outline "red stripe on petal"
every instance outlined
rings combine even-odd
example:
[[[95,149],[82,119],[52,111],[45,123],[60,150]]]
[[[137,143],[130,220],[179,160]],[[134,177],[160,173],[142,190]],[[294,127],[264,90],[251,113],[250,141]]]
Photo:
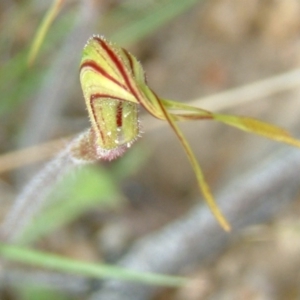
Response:
[[[122,102],[119,102],[117,108],[116,123],[118,127],[122,127],[123,120],[122,117],[123,110],[123,106]]]
[[[100,127],[100,125],[97,120],[95,110],[94,103],[94,99],[92,99],[93,95],[90,98],[90,105],[95,123],[97,127],[99,133],[100,133],[102,141],[103,141],[104,144],[105,142],[105,136],[102,131]],[[100,113],[102,109],[101,108],[100,106]]]
[[[123,84],[117,80],[108,73],[101,67],[95,62],[90,60],[86,60],[88,61],[83,62],[80,67],[80,71],[85,67],[89,67],[93,69],[97,72],[99,73],[108,79],[112,81],[119,86],[126,90],[128,90],[128,88]]]
[[[105,41],[97,37],[94,37],[94,38],[106,52],[107,54],[111,59],[114,63],[116,67],[119,71],[125,82],[127,86],[130,91],[135,97],[139,102],[141,102],[139,97],[137,93],[132,86],[128,75],[121,60],[120,59],[115,53],[116,52],[112,51]]]

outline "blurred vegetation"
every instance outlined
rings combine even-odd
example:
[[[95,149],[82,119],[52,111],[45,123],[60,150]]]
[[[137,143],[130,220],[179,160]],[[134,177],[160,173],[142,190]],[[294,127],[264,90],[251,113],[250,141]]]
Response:
[[[78,78],[78,69],[82,49],[87,39],[93,34],[99,34],[139,53],[143,60],[160,43],[155,58],[145,64],[149,78],[159,92],[163,89],[167,96],[176,99],[189,99],[249,83],[299,67],[300,4],[298,0],[275,1],[235,0],[185,0],[143,0],[106,0],[65,0],[58,14],[49,28],[32,65],[27,64],[30,48],[48,10],[55,1],[25,0],[0,1],[0,153],[6,153],[59,138],[76,134],[89,126]],[[155,133],[154,141],[161,146],[156,149],[139,141],[122,159],[109,163],[101,163],[71,172],[54,190],[49,199],[49,204],[26,230],[22,243],[28,247],[39,249],[38,253],[16,247],[17,253],[1,245],[3,256],[15,253],[20,258],[11,260],[25,261],[25,254],[36,255],[37,260],[41,252],[58,254],[58,264],[63,256],[73,262],[86,261],[85,269],[100,261],[115,262],[125,253],[134,238],[138,238],[177,217],[189,208],[198,193],[191,170],[180,148],[174,147],[164,129]],[[194,283],[176,291],[176,300],[210,299],[212,294],[218,299],[298,299],[300,294],[299,285],[299,199],[280,221],[251,228],[233,248],[207,268],[194,265],[189,275],[196,279]],[[263,158],[272,160],[276,144],[225,129],[210,123],[208,128],[204,122],[198,127],[187,124],[185,129],[211,183],[216,187],[244,174],[249,167],[263,162]],[[8,263],[4,258],[1,262],[0,283],[0,298],[4,300],[26,299],[87,299],[98,285],[99,280],[52,271],[50,267],[34,268],[34,264]],[[299,122],[299,91],[268,96],[265,100],[233,108],[231,112],[255,117],[277,124],[295,132]],[[17,192],[25,185],[35,172],[21,164],[19,169],[0,174],[1,218],[6,215]],[[174,291],[166,290],[154,299],[174,299]],[[144,177],[143,186],[126,181],[134,176]],[[38,162],[42,156],[35,152],[34,156]],[[126,196],[128,191],[132,197],[129,202]],[[31,159],[24,155],[24,164]],[[170,23],[180,18],[180,24]],[[198,242],[205,247],[205,239]],[[115,270],[119,276],[124,270]],[[194,7],[202,2],[201,9]],[[171,27],[176,30],[163,31]],[[148,202],[148,208],[142,205]],[[147,166],[149,158],[151,166]]]
[[[30,130],[34,132],[35,128],[24,128],[23,124],[36,106],[35,99],[42,86],[52,84],[49,80],[53,65],[65,43],[69,43],[68,38],[70,34],[80,23],[81,14],[87,14],[85,22],[90,22],[83,31],[79,33],[81,40],[86,40],[93,34],[104,34],[110,39],[121,43],[125,46],[139,41],[191,7],[197,0],[179,1],[168,0],[160,1],[142,1],[59,1],[61,6],[56,17],[45,28],[41,28],[42,21],[52,3],[48,1],[13,1],[0,3],[0,87],[1,101],[0,105],[1,127],[0,137],[1,143],[0,149],[3,154],[20,144],[19,139],[27,135],[26,131]],[[120,181],[139,169],[147,157],[147,151],[141,146],[137,146],[122,159],[112,164],[112,168],[98,166],[75,171],[75,175],[70,173],[55,189],[56,193],[51,195],[51,203],[27,230],[22,242],[27,244],[35,242],[79,218],[93,209],[102,210],[116,209],[122,205],[124,197],[118,186]],[[7,293],[18,299],[69,299],[68,295],[58,294],[42,287],[25,284]],[[55,118],[52,123],[61,122],[57,132],[51,138],[77,132],[72,129],[72,122],[65,128],[61,119]],[[29,65],[28,58],[34,37],[38,30],[42,30],[44,34],[35,47],[33,57],[34,62]],[[72,102],[66,102],[67,107],[60,108],[66,110],[76,119],[86,118],[82,111],[72,110]],[[74,61],[80,61],[81,49],[77,49]],[[75,100],[75,109],[83,98],[80,93]],[[50,86],[54,96],[59,86]],[[69,75],[77,79],[78,75],[70,70]],[[74,97],[73,89],[69,90],[68,98]],[[14,181],[13,172],[8,180]],[[36,124],[38,128],[41,121],[37,119]],[[55,103],[56,99],[50,99]],[[6,299],[3,293],[2,299]],[[36,143],[40,142],[37,138]]]

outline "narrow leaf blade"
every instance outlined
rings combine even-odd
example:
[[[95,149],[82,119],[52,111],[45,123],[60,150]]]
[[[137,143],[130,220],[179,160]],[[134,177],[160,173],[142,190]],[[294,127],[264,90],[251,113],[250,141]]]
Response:
[[[225,115],[214,114],[214,119],[223,123],[237,128],[241,130],[253,133],[276,141],[285,143],[290,145],[295,146],[300,148],[300,141],[292,137],[288,132],[281,128],[252,118],[235,116]]]
[[[225,231],[230,231],[231,227],[230,225],[216,203],[214,198],[206,181],[204,175],[196,158],[190,146],[179,128],[173,119],[173,115],[169,114],[162,103],[157,99],[158,102],[161,106],[161,108],[165,115],[166,119],[176,134],[184,149],[189,159],[196,176],[199,187],[203,195],[205,200],[211,211],[221,226]]]
[[[175,120],[181,121],[210,119],[218,121],[230,126],[237,128],[241,130],[259,135],[276,141],[285,143],[293,146],[300,147],[300,141],[294,138],[285,130],[277,126],[252,118],[240,116],[227,115],[223,114],[218,114],[182,103],[164,99],[160,99],[164,105],[164,106],[171,110],[181,110],[181,112],[177,112],[173,113]]]
[[[42,44],[51,25],[59,12],[64,1],[65,0],[54,0],[52,6],[50,7],[37,31],[36,35],[31,46],[30,51],[28,57],[28,65],[31,66],[36,58]]]
[[[187,279],[181,277],[158,274],[141,272],[132,270],[128,270],[120,267],[104,264],[100,264],[77,261],[52,254],[21,247],[10,245],[0,243],[0,256],[5,259],[28,264],[33,266],[45,268],[63,272],[96,278],[112,278],[143,283],[148,284],[174,287],[177,286],[181,286],[187,283]]]

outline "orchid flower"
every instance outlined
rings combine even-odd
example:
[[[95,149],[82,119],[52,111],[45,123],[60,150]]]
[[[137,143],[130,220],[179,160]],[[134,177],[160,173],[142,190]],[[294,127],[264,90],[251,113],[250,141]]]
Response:
[[[283,129],[252,118],[212,113],[212,112],[177,102],[161,98],[148,86],[143,68],[136,58],[126,50],[114,44],[107,41],[102,36],[92,36],[84,48],[80,68],[80,80],[91,124],[90,130],[81,136],[77,145],[73,147],[73,156],[80,160],[92,161],[100,159],[112,160],[122,155],[140,135],[139,106],[142,105],[150,114],[159,119],[167,121],[177,136],[185,151],[196,176],[199,187],[211,211],[224,230],[229,231],[230,225],[218,207],[216,203],[200,166],[191,148],[183,134],[177,125],[177,121],[184,121],[209,119],[218,121],[245,131],[253,133],[281,142],[300,147],[300,142],[292,137]]]

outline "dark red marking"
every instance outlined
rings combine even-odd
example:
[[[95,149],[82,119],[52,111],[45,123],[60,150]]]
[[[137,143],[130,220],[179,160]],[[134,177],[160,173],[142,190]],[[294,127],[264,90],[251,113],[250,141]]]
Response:
[[[121,102],[119,102],[117,106],[117,110],[116,121],[117,127],[122,127],[122,123],[123,121],[122,117],[123,109],[123,103]]]
[[[126,49],[122,48],[122,49],[128,60],[130,65],[130,67],[132,71],[133,76],[136,78],[135,74],[133,61],[132,57],[128,51]],[[142,69],[143,75],[142,73],[144,81],[146,83],[147,83],[147,79],[145,75],[145,73]]]
[[[128,90],[128,88],[123,84],[117,80],[109,74],[102,68],[96,63],[94,61],[88,60],[81,64],[80,70],[84,67],[89,67],[93,69],[104,76],[105,77],[110,80],[117,84],[119,86],[126,90]]]
[[[94,101],[98,99],[101,101],[100,99],[103,98],[108,98],[116,100],[120,102],[117,107],[116,123],[118,127],[121,127],[123,123],[123,106],[122,101],[126,101],[128,100],[118,98],[110,95],[108,94],[95,93],[90,96],[90,100],[92,111],[93,116],[97,126],[97,128],[101,135],[103,142],[105,141],[105,136],[100,128],[95,115],[94,105]]]
[[[95,121],[98,131],[99,133],[100,131],[101,138],[104,144],[105,142],[105,136],[102,131],[99,124],[97,119],[96,116],[95,111],[94,104],[91,98],[90,101],[91,105],[90,106],[92,111],[93,117]],[[100,109],[101,111],[101,108]]]
[[[134,68],[132,58],[131,56],[126,49],[122,48],[122,50],[126,56],[129,62],[130,67],[133,74],[134,74]]]
[[[110,95],[109,94],[105,94],[95,93],[97,94],[92,94],[90,98],[90,102],[92,103],[96,100],[100,98],[109,98],[114,100],[119,101],[119,103],[117,107],[116,123],[118,127],[121,127],[123,122],[122,113],[123,115],[123,106],[122,101],[126,101],[128,100],[118,98]]]
[[[119,58],[109,47],[106,43],[106,42],[101,39],[97,37],[94,37],[94,38],[106,52],[107,54],[111,59],[112,60],[122,76],[131,93],[132,93],[139,102],[141,102],[139,97],[137,93],[132,86],[130,82],[130,80],[122,63]]]

